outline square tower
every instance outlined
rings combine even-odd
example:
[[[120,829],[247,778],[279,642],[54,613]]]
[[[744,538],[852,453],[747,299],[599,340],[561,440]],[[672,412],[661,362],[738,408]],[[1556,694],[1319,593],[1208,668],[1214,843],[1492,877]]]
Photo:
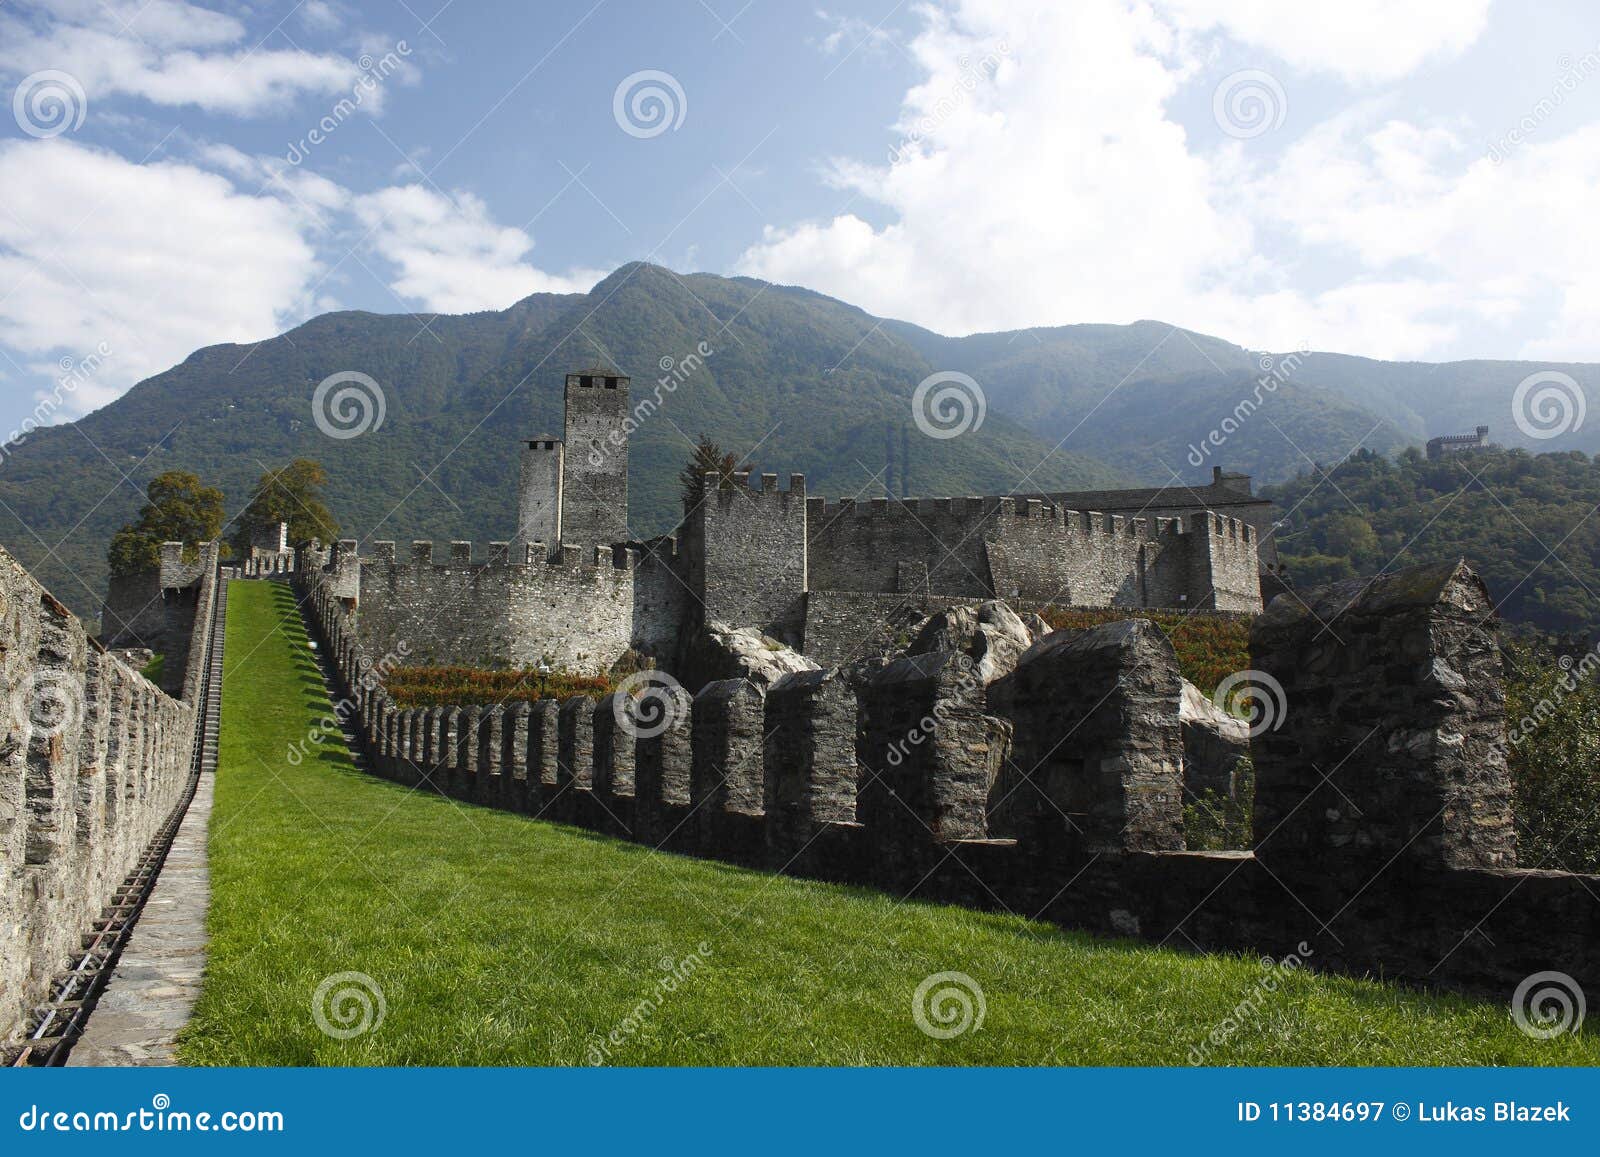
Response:
[[[516,562],[524,561],[526,544],[536,542],[544,543],[551,553],[559,550],[562,522],[564,446],[559,439],[541,437],[525,442],[521,460],[518,499],[518,520],[512,556]]]
[[[560,541],[584,548],[627,541],[630,537],[628,527],[628,450],[626,422],[629,416],[629,378],[612,369],[594,369],[565,376],[565,444],[561,475]]]

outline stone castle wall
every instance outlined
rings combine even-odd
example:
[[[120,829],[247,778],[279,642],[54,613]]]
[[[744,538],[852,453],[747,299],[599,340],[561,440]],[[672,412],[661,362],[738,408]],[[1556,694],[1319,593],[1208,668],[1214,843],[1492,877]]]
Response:
[[[364,674],[372,665],[327,575],[301,576],[313,620],[351,693],[377,773],[472,802],[585,826],[675,852],[878,888],[915,898],[1021,912],[1066,925],[1205,949],[1300,954],[1314,967],[1502,992],[1537,970],[1564,970],[1586,987],[1600,983],[1600,910],[1591,901],[1600,877],[1518,870],[1505,807],[1504,763],[1489,752],[1505,739],[1491,655],[1495,633],[1482,584],[1462,566],[1397,575],[1373,592],[1310,598],[1333,628],[1330,640],[1287,609],[1268,613],[1251,641],[1255,666],[1289,690],[1287,709],[1257,756],[1259,846],[1254,854],[1183,851],[1179,676],[1170,645],[1149,622],[1131,620],[1039,639],[1009,675],[986,688],[958,653],[919,654],[855,679],[837,670],[791,674],[767,689],[741,680],[714,682],[672,716],[666,731],[627,741],[625,702],[616,696],[462,708],[400,709]],[[1334,778],[1347,813],[1332,817],[1326,779]]]
[[[487,558],[474,558],[472,543],[452,542],[445,557],[437,558],[433,542],[412,542],[406,559],[398,559],[393,542],[376,542],[370,555],[360,558],[356,593],[362,642],[375,654],[394,653],[402,641],[408,646],[408,661],[428,665],[497,663],[519,668],[544,662],[577,672],[604,672],[632,645],[634,604],[634,553],[623,548],[592,550],[584,558],[576,546],[564,546],[547,561],[544,543],[530,544],[524,561],[512,562],[508,543],[490,543]]]
[[[1256,528],[1237,519],[1202,512],[1184,520],[1132,518],[1063,508],[1035,499],[955,498],[897,501],[876,498],[867,502],[810,500],[807,513],[810,584],[815,590],[926,593],[946,596],[1019,598],[1065,605],[1260,610]]]
[[[216,546],[211,543],[185,573],[194,586],[188,621],[197,625],[192,643],[169,644],[167,666],[183,696],[167,695],[89,638],[83,625],[0,547],[0,660],[5,696],[0,709],[0,935],[7,945],[0,957],[0,1031],[23,1022],[34,1005],[46,998],[49,979],[68,965],[80,939],[184,794],[196,739],[196,710],[216,593]],[[175,572],[158,577],[159,584],[186,577]]]

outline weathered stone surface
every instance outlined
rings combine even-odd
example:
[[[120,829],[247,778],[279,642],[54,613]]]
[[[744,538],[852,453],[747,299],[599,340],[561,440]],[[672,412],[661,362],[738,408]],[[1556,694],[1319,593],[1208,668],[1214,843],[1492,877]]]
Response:
[[[765,706],[766,812],[769,818],[769,839],[776,847],[790,847],[804,842],[818,823],[854,823],[856,816],[857,767],[856,762],[857,697],[839,670],[800,672],[783,677],[768,690]]]
[[[1510,778],[1505,761],[1505,714],[1493,603],[1476,573],[1458,563],[1408,569],[1365,583],[1354,582],[1280,596],[1252,627],[1252,665],[1281,688],[1281,717],[1259,732],[1252,744],[1256,769],[1255,828],[1260,859],[1281,872],[1368,878],[1394,856],[1430,868],[1504,868],[1516,864]]]
[[[721,680],[745,679],[764,687],[770,686],[786,675],[799,671],[818,670],[818,665],[798,652],[756,630],[735,628],[723,623],[712,621],[696,632],[690,644],[685,665],[689,674],[685,686],[693,686]]]
[[[1008,722],[986,713],[984,689],[974,663],[966,656],[947,651],[905,657],[883,668],[861,692],[863,718],[858,755],[862,776],[857,809],[861,821],[897,848],[913,849],[948,840],[985,838],[990,794],[999,772],[1012,731]]]
[[[708,684],[693,700],[692,715],[691,801],[701,813],[731,812],[760,816],[764,808],[763,760],[764,688],[747,679],[729,679]]]
[[[1012,674],[990,688],[990,703],[1014,723],[1015,738],[994,809],[994,829],[1000,834],[1060,841],[1080,853],[1182,849],[1182,738],[1179,714],[1181,683],[1176,656],[1164,634],[1148,620],[1133,619],[1105,624],[1087,631],[1058,631],[1033,644]]]
[[[1231,798],[1235,791],[1235,772],[1239,762],[1250,755],[1250,723],[1230,714],[1185,679],[1182,683],[1180,704],[1184,757],[1184,788],[1187,801],[1199,798],[1204,791],[1211,791]]]
[[[978,677],[985,686],[1010,673],[1022,655],[1035,642],[1033,636],[1021,618],[1003,602],[992,600],[975,605],[961,606],[933,614],[907,649],[907,654],[913,655],[944,651],[962,654],[971,659]]]
[[[557,786],[586,791],[593,789],[593,698],[579,695],[559,701]]]

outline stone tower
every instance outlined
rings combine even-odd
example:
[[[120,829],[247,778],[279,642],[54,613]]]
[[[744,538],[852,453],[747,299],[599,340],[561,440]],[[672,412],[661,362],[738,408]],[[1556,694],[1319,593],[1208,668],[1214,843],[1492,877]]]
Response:
[[[522,453],[519,483],[518,519],[513,552],[514,561],[523,562],[527,544],[537,542],[545,544],[547,554],[553,554],[560,546],[562,526],[564,446],[559,439],[541,437],[526,442]]]
[[[624,423],[629,414],[629,378],[612,369],[594,369],[565,376],[565,443],[561,470],[560,541],[586,548],[628,540],[628,446]]]

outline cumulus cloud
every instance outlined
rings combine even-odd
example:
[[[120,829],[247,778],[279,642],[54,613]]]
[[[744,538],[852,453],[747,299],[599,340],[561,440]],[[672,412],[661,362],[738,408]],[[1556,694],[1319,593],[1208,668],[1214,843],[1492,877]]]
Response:
[[[329,95],[348,92],[362,74],[357,62],[337,55],[292,48],[270,48],[250,42],[245,25],[233,16],[179,0],[57,0],[44,4],[24,2],[16,8],[0,10],[0,69],[16,77],[46,67],[68,73],[82,85],[90,101],[122,94],[170,107],[189,106],[229,115],[252,116],[283,106],[302,93]]]
[[[1086,0],[1070,5],[959,0],[950,11],[930,9],[909,48],[923,75],[905,95],[885,164],[836,159],[827,176],[839,189],[887,211],[880,226],[860,212],[767,228],[735,263],[742,274],[807,285],[947,333],[1158,317],[1264,348],[1332,348],[1385,357],[1438,357],[1491,333],[1502,351],[1512,332],[1541,334],[1520,352],[1530,356],[1593,354],[1600,281],[1587,266],[1600,226],[1590,207],[1600,180],[1600,126],[1520,146],[1490,161],[1467,125],[1423,117],[1369,82],[1403,74],[1427,59],[1467,48],[1481,30],[1487,2],[1417,6],[1402,14],[1366,1],[1279,17],[1280,5],[1160,0],[1155,7],[1118,0]],[[1359,89],[1326,121],[1292,126],[1265,145],[1181,126],[1172,106],[1208,96],[1219,79],[1194,39],[1212,32],[1280,54],[1297,68],[1330,70]]]
[[[504,308],[528,294],[585,292],[604,275],[602,271],[574,271],[563,276],[546,273],[523,260],[533,247],[533,238],[523,229],[497,224],[480,198],[461,191],[448,196],[420,185],[393,186],[356,199],[355,210],[378,254],[398,268],[390,287],[402,297],[420,304],[426,311],[463,312]]]
[[[96,373],[66,402],[70,417],[108,402],[137,380],[175,364],[199,346],[269,337],[305,305],[319,265],[299,212],[278,198],[243,195],[225,177],[182,163],[134,164],[113,154],[59,139],[0,142],[0,187],[6,190],[6,210],[0,217],[0,342],[32,360],[29,369],[47,372],[58,356],[84,362],[96,349],[109,349]]]
[[[1275,0],[1157,0],[1158,5],[1172,16],[1181,30],[1197,32],[1220,31],[1242,44],[1263,49],[1298,69],[1330,73],[1354,82],[1365,83],[1394,80],[1406,76],[1427,60],[1454,57],[1474,43],[1486,27],[1491,0],[1410,0],[1402,5],[1389,0],[1343,0],[1336,4],[1293,4]]]

